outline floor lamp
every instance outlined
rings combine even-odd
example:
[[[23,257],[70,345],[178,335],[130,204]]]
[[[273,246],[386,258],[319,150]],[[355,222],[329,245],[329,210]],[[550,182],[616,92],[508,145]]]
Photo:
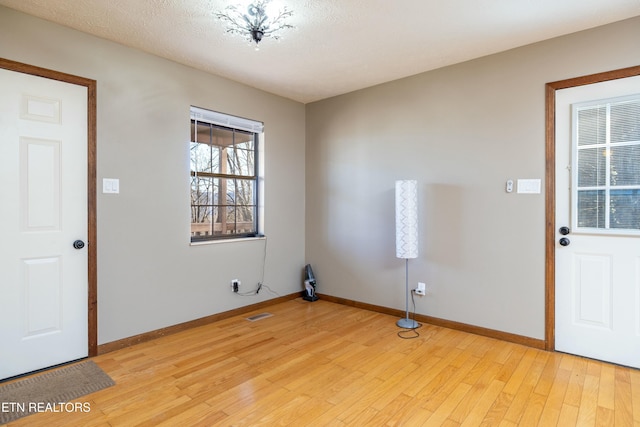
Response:
[[[409,309],[408,260],[418,256],[418,211],[417,188],[417,181],[413,180],[398,180],[395,184],[395,208],[396,230],[396,257],[405,259],[405,299],[406,305],[405,318],[401,319],[397,321],[397,326],[409,329],[414,329],[418,327],[418,323],[414,320],[409,318]]]

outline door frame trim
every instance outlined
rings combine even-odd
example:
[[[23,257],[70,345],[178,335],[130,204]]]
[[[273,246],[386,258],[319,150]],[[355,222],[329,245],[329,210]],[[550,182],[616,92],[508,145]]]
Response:
[[[88,242],[87,246],[88,254],[88,353],[89,357],[96,356],[98,347],[97,342],[97,235],[96,204],[96,166],[97,104],[96,100],[97,82],[94,80],[18,62],[6,59],[0,57],[0,68],[86,87],[87,91],[87,132],[87,156],[88,228]]]
[[[555,106],[557,90],[570,88],[640,75],[640,65],[626,68],[547,83],[545,87],[546,94],[545,125],[546,152],[545,156],[545,206],[546,227],[545,232],[545,299],[546,303],[545,316],[545,350],[555,351],[555,262],[556,234],[555,212],[556,206],[555,171],[556,165],[555,158],[556,154],[555,123],[556,115]]]

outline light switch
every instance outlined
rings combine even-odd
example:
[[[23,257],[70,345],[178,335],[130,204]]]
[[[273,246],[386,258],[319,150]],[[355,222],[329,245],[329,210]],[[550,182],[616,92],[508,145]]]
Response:
[[[115,194],[119,193],[119,179],[105,178],[103,178],[103,193],[108,194]]]
[[[506,185],[505,189],[507,193],[512,193],[513,191],[513,180],[510,179],[506,181]]]
[[[537,194],[541,193],[541,179],[517,179],[517,193],[528,194]]]

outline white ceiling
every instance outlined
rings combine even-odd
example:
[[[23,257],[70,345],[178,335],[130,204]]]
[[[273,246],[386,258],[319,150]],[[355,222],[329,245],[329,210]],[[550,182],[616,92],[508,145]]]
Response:
[[[214,11],[221,11],[230,3],[249,2],[245,0],[0,0],[2,5],[221,76],[304,103],[314,101],[539,41],[640,15],[640,0],[275,0],[295,12],[289,22],[297,28],[283,32],[283,40],[264,39],[258,52],[242,38],[225,33],[225,24],[214,17]]]

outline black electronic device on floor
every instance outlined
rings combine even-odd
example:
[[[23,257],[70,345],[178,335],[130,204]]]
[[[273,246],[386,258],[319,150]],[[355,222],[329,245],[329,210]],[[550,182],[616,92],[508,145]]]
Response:
[[[312,302],[318,300],[316,293],[316,280],[314,276],[313,271],[309,263],[305,267],[305,278],[304,283],[305,289],[303,292],[303,299]]]

